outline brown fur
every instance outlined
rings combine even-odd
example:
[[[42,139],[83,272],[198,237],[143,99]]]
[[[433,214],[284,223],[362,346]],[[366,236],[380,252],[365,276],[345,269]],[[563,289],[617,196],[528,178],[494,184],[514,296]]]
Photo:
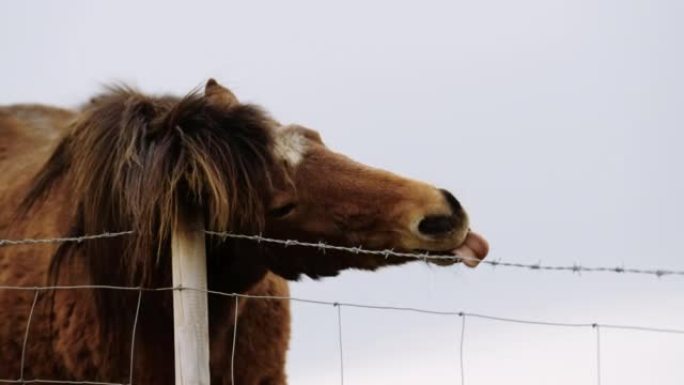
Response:
[[[463,242],[468,226],[465,212],[453,213],[436,188],[364,166],[326,149],[316,132],[296,126],[283,127],[256,107],[240,104],[231,92],[210,80],[204,96],[192,94],[184,98],[152,98],[128,89],[113,89],[77,112],[39,106],[17,106],[0,109],[0,234],[2,238],[35,238],[134,230],[133,236],[58,245],[0,247],[0,285],[25,286],[90,284],[156,287],[170,286],[169,236],[174,221],[190,210],[203,213],[207,229],[325,241],[338,244],[404,250],[450,250]],[[24,378],[128,382],[130,342],[138,293],[112,290],[39,290],[28,339]],[[373,269],[405,260],[289,248],[258,246],[250,242],[207,240],[209,288],[217,291],[287,296],[286,278],[331,276],[346,268]],[[240,306],[235,374],[237,383],[247,385],[285,384],[285,355],[289,338],[289,309],[287,301],[244,299]],[[133,379],[136,383],[167,384],[173,383],[173,338],[170,292],[144,292],[136,338]],[[0,373],[0,379],[19,379],[23,338],[34,291],[0,290]],[[212,383],[230,384],[230,357],[234,318],[232,297],[209,296]],[[414,223],[425,215],[456,215],[461,226],[440,238],[416,235]],[[292,165],[274,155],[275,137],[291,131],[305,139],[306,151],[300,164]],[[291,213],[277,216],[279,206],[296,207]]]

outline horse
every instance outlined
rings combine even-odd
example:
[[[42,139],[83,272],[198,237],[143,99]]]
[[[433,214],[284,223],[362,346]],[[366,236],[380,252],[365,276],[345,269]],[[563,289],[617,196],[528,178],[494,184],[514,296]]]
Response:
[[[126,86],[112,87],[75,110],[38,105],[0,107],[0,239],[64,237],[127,231],[132,234],[74,242],[0,246],[0,379],[39,382],[43,380],[160,384],[171,384],[174,380],[172,293],[154,290],[115,290],[109,286],[151,289],[171,286],[170,247],[174,222],[192,213],[200,214],[206,230],[239,233],[381,250],[466,255],[465,263],[472,267],[487,255],[488,245],[482,236],[470,230],[468,214],[449,191],[361,164],[327,148],[318,132],[299,125],[283,125],[257,106],[241,103],[229,89],[210,78],[202,92],[195,91],[183,97],[145,95]],[[409,257],[355,254],[344,250],[321,250],[206,236],[208,290],[259,296],[288,297],[287,281],[304,275],[314,278],[335,276],[344,269],[373,270],[414,260]],[[283,385],[287,382],[284,368],[290,333],[290,315],[288,301],[241,299],[237,308],[232,297],[209,295],[210,368],[212,384],[249,385]],[[234,367],[230,366],[233,342],[236,350]],[[239,324],[233,341],[235,318]]]

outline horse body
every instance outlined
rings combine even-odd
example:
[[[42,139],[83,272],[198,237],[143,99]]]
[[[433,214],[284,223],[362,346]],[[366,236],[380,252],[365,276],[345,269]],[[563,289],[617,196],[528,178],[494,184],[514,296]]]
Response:
[[[0,285],[20,287],[103,285],[154,288],[171,286],[169,246],[172,223],[189,210],[203,212],[207,229],[252,233],[353,246],[443,252],[464,251],[483,259],[487,252],[485,240],[469,231],[468,217],[450,193],[356,163],[327,149],[316,132],[297,126],[282,126],[257,108],[240,104],[230,91],[210,80],[203,96],[151,98],[126,89],[106,93],[76,112],[34,105],[0,108],[0,238],[43,238],[133,230],[133,235],[75,243],[10,246],[0,248]],[[172,292],[98,289],[0,290],[0,379],[91,381],[169,385],[174,380]],[[208,285],[211,290],[266,296],[288,296],[286,278],[333,276],[347,267],[373,270],[384,265],[404,263],[409,259],[279,247],[234,240],[223,241],[209,238],[207,242]],[[239,303],[234,377],[239,385],[285,385],[284,367],[290,332],[289,303],[281,300],[241,299]],[[209,316],[212,384],[230,384],[235,310],[233,297],[210,295]],[[140,309],[135,337],[133,330],[136,310]]]

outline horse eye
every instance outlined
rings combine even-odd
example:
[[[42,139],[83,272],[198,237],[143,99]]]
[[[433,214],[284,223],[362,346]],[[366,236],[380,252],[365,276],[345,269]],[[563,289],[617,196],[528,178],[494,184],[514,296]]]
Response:
[[[293,211],[295,209],[296,205],[295,203],[289,203],[279,207],[269,210],[269,215],[276,218],[281,218],[287,215]]]

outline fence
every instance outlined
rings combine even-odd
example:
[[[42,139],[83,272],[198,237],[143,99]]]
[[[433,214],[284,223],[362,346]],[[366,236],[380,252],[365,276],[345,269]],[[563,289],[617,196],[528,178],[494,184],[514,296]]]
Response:
[[[670,329],[646,326],[595,323],[570,323],[520,319],[460,311],[446,311],[409,307],[386,306],[356,303],[334,302],[292,297],[250,295],[209,290],[206,286],[206,265],[204,257],[204,235],[208,235],[283,245],[287,247],[313,247],[323,251],[330,250],[345,251],[358,254],[380,255],[386,257],[395,256],[425,260],[463,260],[459,256],[406,253],[389,250],[368,250],[361,247],[350,247],[263,237],[262,235],[250,235],[196,230],[199,222],[196,217],[190,225],[175,229],[172,243],[173,265],[173,287],[150,288],[101,285],[47,286],[25,287],[0,285],[0,290],[21,291],[31,291],[35,293],[28,317],[23,339],[20,377],[15,379],[0,379],[0,383],[19,384],[45,383],[52,384],[113,385],[133,385],[134,353],[136,330],[143,292],[172,291],[174,296],[174,307],[176,384],[209,384],[209,361],[207,307],[207,295],[216,295],[234,298],[235,309],[234,330],[231,363],[235,362],[235,347],[237,331],[239,326],[238,309],[240,299],[251,299],[301,302],[336,308],[339,345],[340,384],[344,385],[343,334],[343,308],[358,308],[402,312],[413,312],[461,319],[460,350],[460,376],[462,385],[466,382],[464,363],[464,344],[466,328],[466,319],[482,319],[510,323],[562,328],[582,328],[593,329],[596,337],[596,383],[601,385],[601,329],[617,329],[635,331],[684,335],[684,329]],[[93,289],[138,292],[136,312],[134,316],[129,371],[130,377],[128,383],[116,383],[92,381],[71,381],[67,379],[35,379],[24,378],[26,351],[33,315],[39,294],[51,290],[74,290]],[[485,260],[481,262],[496,267],[575,272],[602,272],[620,274],[638,274],[658,277],[669,276],[684,276],[684,271],[653,268],[641,269],[618,267],[587,267],[579,265],[558,266]],[[90,240],[134,235],[131,231],[62,238],[0,240],[0,246],[73,242],[84,242]],[[187,293],[199,293],[203,296],[191,296]],[[230,376],[234,383],[234,365]]]
[[[266,237],[260,234],[239,234],[227,232],[219,232],[204,230],[205,234],[219,237],[248,240],[259,243],[268,243],[282,245],[286,247],[294,246],[299,247],[315,248],[323,251],[327,250],[344,251],[351,253],[381,256],[388,258],[392,256],[428,261],[432,260],[439,261],[457,261],[472,260],[479,263],[496,267],[545,271],[561,271],[574,273],[595,272],[626,274],[649,275],[658,277],[669,276],[684,276],[684,270],[678,270],[659,268],[631,268],[623,266],[584,266],[579,264],[565,265],[545,265],[540,262],[532,264],[497,260],[482,260],[452,255],[437,255],[429,253],[420,253],[398,252],[390,249],[380,250],[371,250],[360,247],[350,247],[328,244],[321,242],[313,243],[290,239],[279,239]],[[95,239],[110,238],[129,235],[133,235],[133,231],[123,231],[121,232],[108,232],[99,234],[74,237],[47,238],[41,239],[0,239],[0,246],[13,245],[22,245],[69,242],[82,242]]]

